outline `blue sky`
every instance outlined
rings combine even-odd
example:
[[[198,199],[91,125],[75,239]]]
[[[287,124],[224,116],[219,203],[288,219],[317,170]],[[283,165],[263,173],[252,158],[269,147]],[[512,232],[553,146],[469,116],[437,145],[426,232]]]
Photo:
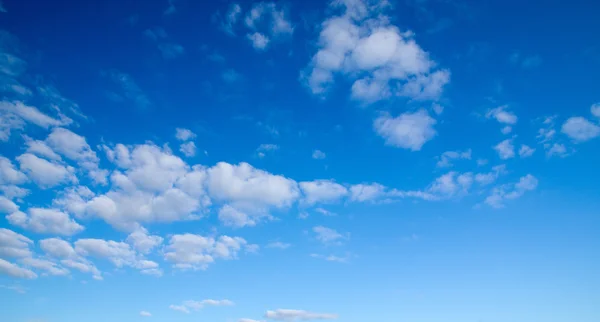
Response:
[[[545,2],[432,0],[381,1],[363,0],[258,2],[196,1],[0,1],[0,295],[3,322],[136,321],[274,321],[551,322],[600,320],[599,202],[600,90],[597,80],[600,64],[598,5],[588,1],[549,1]]]

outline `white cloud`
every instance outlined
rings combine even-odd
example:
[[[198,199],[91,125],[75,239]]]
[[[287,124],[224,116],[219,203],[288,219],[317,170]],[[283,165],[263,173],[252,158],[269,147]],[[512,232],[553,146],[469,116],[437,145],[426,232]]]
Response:
[[[241,163],[237,165],[233,165],[223,162],[219,162],[207,171],[208,174],[207,183],[208,190],[213,198],[233,203],[237,206],[244,205],[253,205],[252,208],[268,206],[281,207],[286,207],[291,205],[299,196],[299,190],[295,181],[279,175],[274,175],[262,170],[257,169],[246,163]]]
[[[15,117],[43,128],[47,129],[51,127],[66,125],[72,123],[72,120],[59,113],[60,119],[53,118],[41,112],[35,107],[26,105],[22,102],[18,101],[13,102],[1,101],[0,104],[0,112],[4,113],[3,117]],[[7,131],[10,133],[10,128],[6,130],[3,129],[2,132]]]
[[[14,202],[7,198],[3,196],[0,196],[0,213],[11,213],[15,212],[19,210],[19,206],[17,206]]]
[[[270,39],[266,36],[261,33],[257,32],[252,33],[247,35],[248,40],[252,43],[252,45],[255,49],[260,51],[265,50],[269,43]]]
[[[325,244],[337,244],[344,240],[348,238],[348,237],[341,234],[333,229],[322,226],[316,226],[311,230],[316,234],[315,238],[321,242]]]
[[[513,144],[511,139],[507,139],[494,146],[494,151],[495,149],[501,159],[504,160],[512,158],[515,156],[515,148]]]
[[[122,242],[118,242],[110,240],[96,239],[79,239],[74,244],[76,253],[82,256],[90,256],[102,259],[106,259],[112,263],[117,267],[122,267],[126,266],[133,267],[138,267],[139,263],[135,251],[131,248],[129,244]],[[145,264],[142,261],[141,264]]]
[[[196,138],[197,135],[195,133],[188,129],[184,128],[176,128],[176,132],[175,137],[180,141],[187,141]]]
[[[451,167],[453,166],[452,161],[454,160],[458,160],[463,159],[470,160],[471,158],[472,153],[471,149],[462,152],[460,151],[447,151],[442,154],[438,159],[437,165],[435,166],[444,168],[445,167]]]
[[[140,227],[133,232],[127,237],[126,241],[131,245],[138,251],[143,254],[147,254],[151,252],[155,248],[161,245],[164,239],[162,237],[155,235],[149,235],[148,231],[144,227]]]
[[[4,185],[13,184],[21,184],[27,182],[27,176],[22,172],[16,169],[11,161],[7,157],[0,156],[0,184]]]
[[[194,142],[187,142],[180,145],[180,152],[181,152],[187,157],[191,157],[195,156],[196,152],[196,146]]]
[[[343,263],[347,263],[349,260],[350,259],[348,255],[343,257],[334,255],[330,255],[314,254],[314,253],[309,255],[313,258],[322,259],[326,261],[332,262]]]
[[[78,180],[74,174],[75,170],[73,167],[63,165],[59,163],[40,158],[30,153],[26,153],[17,157],[16,159],[20,164],[20,170],[24,172],[37,184],[42,188],[51,188],[64,183],[76,183]]]
[[[582,117],[570,117],[562,126],[561,131],[572,139],[577,143],[587,141],[600,136],[600,126],[592,123],[586,119]]]
[[[512,132],[512,127],[510,126],[506,126],[502,128],[501,131],[502,134],[508,134]]]
[[[436,99],[441,94],[443,86],[449,81],[450,73],[446,70],[436,70],[436,63],[430,59],[428,54],[416,43],[411,32],[403,32],[390,23],[391,19],[384,12],[387,7],[387,2],[372,3],[367,1],[359,0],[355,1],[331,1],[330,6],[335,9],[340,8],[342,12],[340,15],[330,16],[321,24],[322,28],[319,36],[317,53],[313,57],[302,76],[312,93],[321,95],[327,92],[334,82],[337,74],[348,76],[353,83],[351,89],[353,98],[369,104],[391,96],[405,96],[415,99]]]
[[[473,182],[474,178],[472,173],[460,173],[453,171],[451,171],[435,179],[435,181],[427,188],[426,192],[430,195],[437,199],[446,199],[458,196],[466,195]]]
[[[244,248],[250,246],[243,238],[237,237],[221,236],[217,238],[203,236],[202,235],[189,234],[180,234],[171,236],[168,244],[165,249],[164,259],[172,263],[175,268],[184,269],[205,269],[217,259],[235,259],[240,251]]]
[[[254,218],[251,216],[228,205],[225,205],[219,210],[218,217],[222,224],[226,226],[232,227],[239,228],[247,226],[256,226],[258,218]]]
[[[564,144],[554,143],[549,148],[546,153],[547,157],[557,156],[561,157],[565,157],[568,155],[566,146]]]
[[[150,312],[146,311],[140,311],[139,315],[144,317],[148,317],[152,316]]]
[[[516,115],[508,110],[508,106],[504,105],[493,109],[491,109],[486,113],[486,117],[489,118],[493,118],[500,123],[511,125],[512,125],[516,124],[518,119]]]
[[[519,150],[519,156],[522,158],[526,158],[532,156],[535,151],[536,150],[526,145],[521,145],[520,149]]]
[[[33,279],[37,278],[37,274],[30,270],[19,266],[13,263],[7,261],[3,259],[0,259],[0,274],[4,274],[16,278]]]
[[[436,124],[436,120],[431,117],[424,109],[413,113],[407,112],[402,114],[395,118],[392,117],[388,114],[383,114],[374,121],[374,127],[376,132],[385,139],[386,144],[414,151],[419,151],[425,143],[429,141],[435,137],[437,131],[432,127]]]
[[[5,257],[28,257],[33,254],[29,248],[33,243],[33,241],[26,237],[11,230],[3,228],[0,228],[0,256]]]
[[[338,314],[322,313],[318,313],[301,310],[289,309],[278,309],[276,310],[268,310],[265,314],[265,318],[274,320],[283,321],[287,321],[312,320],[323,320],[338,319]]]
[[[25,266],[30,267],[37,269],[47,271],[43,274],[47,274],[57,276],[65,276],[70,274],[69,270],[62,267],[51,261],[42,259],[34,258],[28,257],[30,258],[25,258],[21,259],[21,263]]]
[[[312,154],[312,158],[315,159],[324,159],[326,158],[326,154],[320,150],[314,150]]]
[[[524,195],[525,192],[535,190],[538,185],[538,181],[533,175],[529,174],[528,175],[521,177],[517,183],[513,184],[504,185],[493,189],[492,193],[486,198],[484,202],[489,205],[495,208],[500,208],[504,207],[506,200],[516,199]]]
[[[186,307],[182,305],[170,305],[169,308],[173,310],[182,312],[183,313],[189,314],[190,312],[190,310]]]
[[[299,184],[304,196],[303,201],[308,204],[311,205],[318,203],[329,203],[338,201],[342,198],[348,195],[348,189],[340,184],[337,183],[331,180],[314,180],[316,181],[304,182],[300,182]]]
[[[6,217],[11,224],[38,233],[55,234],[69,236],[76,234],[84,230],[84,227],[79,224],[69,217],[69,215],[60,211],[55,209],[35,208],[29,208],[28,214],[18,211],[11,214]]]
[[[24,135],[25,141],[26,146],[27,144],[27,152],[34,154],[38,156],[46,158],[51,160],[60,161],[62,160],[60,156],[53,149],[48,146],[46,142],[38,140],[34,140]]]
[[[386,187],[380,184],[376,183],[371,183],[369,184],[358,184],[350,186],[350,200],[360,202],[371,201],[375,200],[384,195]]]
[[[504,165],[499,165],[501,166],[497,166],[493,167],[491,172],[485,173],[477,173],[474,178],[475,182],[476,182],[482,186],[488,185],[494,182],[500,175],[505,174],[506,170]]]
[[[57,258],[73,258],[77,256],[77,254],[72,246],[67,242],[59,238],[50,238],[44,239],[39,241],[40,248],[48,255]]]

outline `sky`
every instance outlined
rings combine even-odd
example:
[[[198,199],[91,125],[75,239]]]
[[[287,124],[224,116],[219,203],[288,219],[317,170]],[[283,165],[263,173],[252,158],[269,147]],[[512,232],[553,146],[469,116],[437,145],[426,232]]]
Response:
[[[0,10],[0,320],[8,322],[151,321],[295,322],[299,321],[380,322],[592,322],[600,321],[600,169],[600,37],[599,4],[589,1],[344,0],[255,2],[173,0],[75,1],[2,0]]]

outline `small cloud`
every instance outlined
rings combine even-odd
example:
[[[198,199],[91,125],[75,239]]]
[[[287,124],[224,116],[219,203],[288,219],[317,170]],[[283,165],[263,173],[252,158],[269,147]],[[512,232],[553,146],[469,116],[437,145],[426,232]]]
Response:
[[[282,243],[284,242],[275,241],[277,242],[272,242],[268,244],[267,244],[266,248],[270,248],[285,249],[289,248],[292,245],[288,243]]]
[[[184,128],[176,128],[176,132],[175,137],[180,141],[187,141],[196,138],[197,135],[195,133],[188,129]]]
[[[151,316],[151,313],[146,311],[142,311],[138,314],[140,314],[140,316],[149,317]]]
[[[522,158],[526,158],[532,156],[535,151],[536,150],[526,145],[521,145],[520,149],[519,150],[519,156]]]
[[[233,69],[228,69],[222,73],[222,78],[225,82],[229,83],[233,83],[241,79],[242,77],[242,75],[237,72]]]
[[[263,34],[258,32],[254,32],[247,35],[247,37],[250,41],[251,42],[253,47],[258,51],[264,51],[269,43],[269,38]]]
[[[600,136],[600,126],[593,123],[582,117],[571,117],[565,121],[561,128],[561,132],[567,135],[574,141],[578,143],[584,142],[595,138]]]
[[[327,158],[326,157],[326,154],[323,152],[319,150],[314,150],[312,154],[312,158],[314,159],[318,159],[318,160]]]
[[[494,146],[494,150],[496,150],[499,155],[500,158],[504,160],[512,158],[515,156],[514,146],[511,139],[507,139]]]

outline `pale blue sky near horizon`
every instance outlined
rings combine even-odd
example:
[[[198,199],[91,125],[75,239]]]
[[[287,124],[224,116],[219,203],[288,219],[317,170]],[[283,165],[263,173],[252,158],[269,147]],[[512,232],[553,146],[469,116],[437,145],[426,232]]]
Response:
[[[590,1],[478,1],[450,0],[196,1],[186,0],[66,1],[0,0],[0,320],[9,322],[184,321],[256,322],[260,321],[503,322],[595,322],[600,320],[600,255],[600,88],[596,79],[600,70],[599,5]]]

